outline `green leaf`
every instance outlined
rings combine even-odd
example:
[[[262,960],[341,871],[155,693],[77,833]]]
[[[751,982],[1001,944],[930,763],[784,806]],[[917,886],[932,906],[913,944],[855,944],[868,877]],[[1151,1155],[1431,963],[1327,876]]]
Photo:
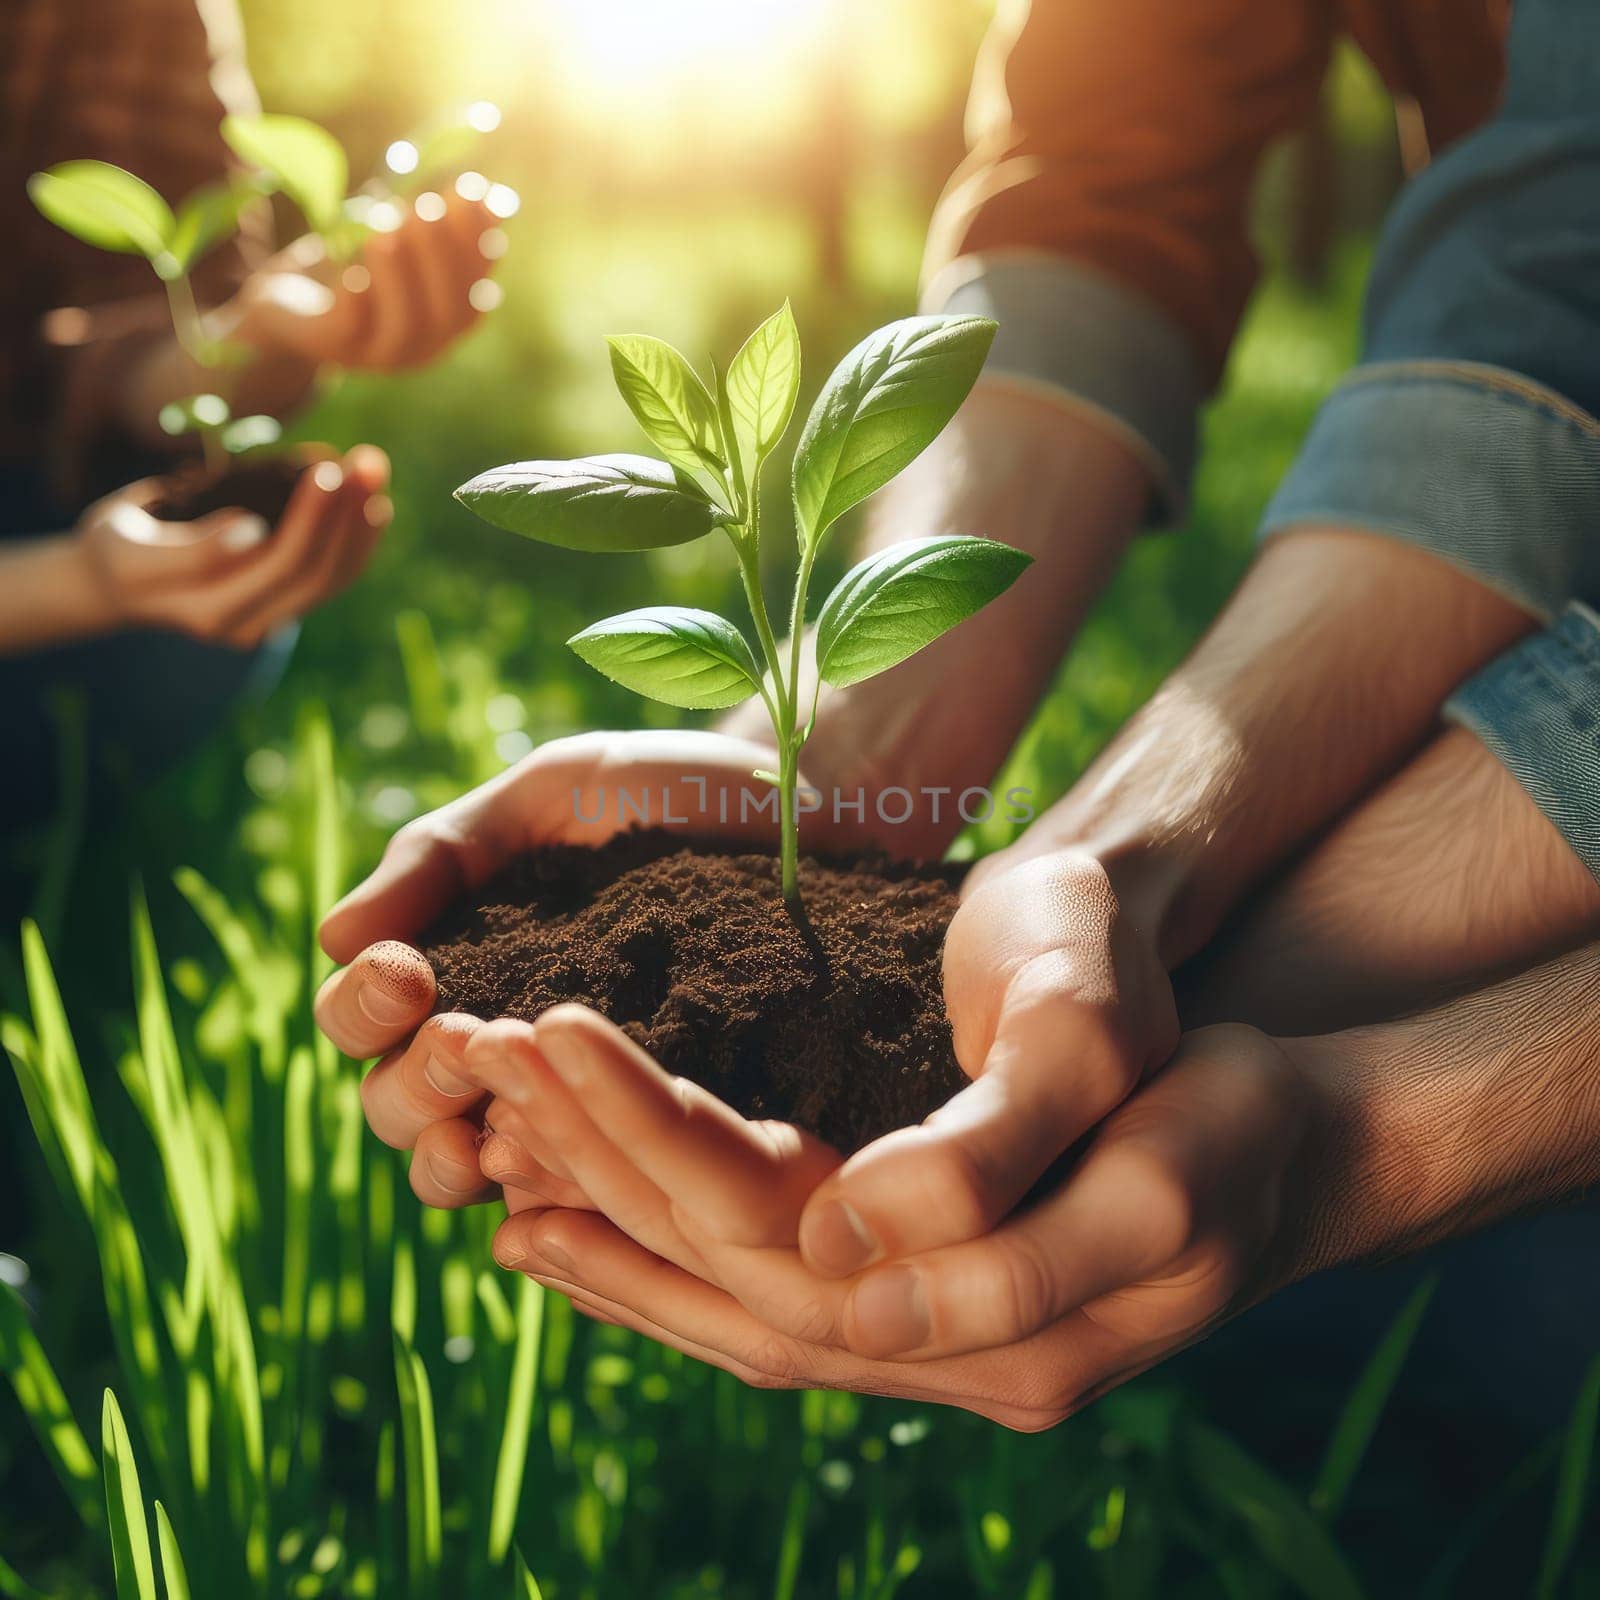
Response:
[[[327,130],[307,119],[277,113],[248,116],[229,115],[222,120],[222,136],[241,161],[265,171],[300,209],[309,225],[319,233],[339,222],[348,180],[348,160],[338,140]]]
[[[37,209],[50,221],[86,243],[108,251],[145,256],[163,277],[174,276],[179,267],[172,246],[177,221],[164,198],[143,180],[107,162],[78,159],[60,164],[29,178],[27,191]]]
[[[542,1600],[542,1592],[519,1547],[515,1552],[514,1579],[514,1600]]]
[[[608,337],[613,375],[620,393],[643,430],[669,462],[690,472],[709,471],[718,483],[725,464],[716,407],[709,391],[682,354],[665,341],[647,336],[628,335]]]
[[[394,1343],[400,1414],[405,1488],[407,1563],[411,1581],[410,1594],[422,1598],[436,1593],[442,1561],[442,1517],[437,1433],[430,1381],[421,1357],[396,1333]]]
[[[124,1420],[113,1391],[106,1389],[103,1406],[102,1457],[113,1554],[117,1600],[158,1600],[146,1515],[134,1456]]]
[[[734,624],[708,611],[672,606],[638,609],[599,621],[569,639],[568,644],[587,664],[634,692],[686,709],[718,709],[732,706],[760,691],[761,674],[749,645]]]
[[[690,542],[730,520],[731,513],[714,505],[667,464],[647,457],[619,454],[560,461],[538,461],[510,464],[483,473],[455,491],[456,498],[492,525],[560,547],[601,552],[639,551]]]
[[[801,345],[791,306],[787,303],[753,332],[732,360],[726,376],[725,389],[737,436],[739,452],[751,476],[781,438],[792,416],[801,378]]]
[[[936,438],[955,413],[977,379],[997,328],[992,320],[970,316],[924,316],[899,320],[873,332],[850,352],[827,380],[806,422],[794,461],[793,488],[799,532],[804,545],[816,544],[839,516],[890,480]]]
[[[816,639],[818,671],[824,681],[843,687],[877,674],[912,655],[1004,592],[1031,562],[1031,557],[1005,544],[964,536],[942,536],[893,544],[854,567],[827,598],[819,618]]]
[[[237,230],[242,212],[259,194],[245,182],[221,181],[197,188],[179,205],[169,246],[181,270],[187,272],[210,250]]]
[[[1437,1274],[1429,1275],[1408,1298],[1359,1377],[1338,1418],[1309,1500],[1311,1505],[1328,1523],[1336,1518],[1352,1485],[1418,1332],[1437,1283]]]
[[[522,1494],[538,1378],[538,1366],[543,1327],[545,1289],[525,1275],[520,1281],[515,1319],[515,1346],[491,1497],[489,1540],[489,1559],[496,1568],[503,1562],[513,1537]]]

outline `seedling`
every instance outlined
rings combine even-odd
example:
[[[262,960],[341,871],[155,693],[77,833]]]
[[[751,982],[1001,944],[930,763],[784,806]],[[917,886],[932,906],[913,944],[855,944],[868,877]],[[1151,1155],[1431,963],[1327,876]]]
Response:
[[[237,230],[242,210],[258,191],[244,181],[228,180],[205,185],[190,194],[174,212],[163,197],[137,176],[109,163],[92,160],[68,161],[29,178],[29,197],[45,217],[82,242],[108,251],[144,256],[165,289],[176,341],[203,377],[233,361],[235,352],[207,334],[192,288],[191,271],[205,255]],[[219,395],[198,394],[163,413],[162,422],[171,432],[198,431],[209,465],[220,466],[226,456],[226,414],[216,421]]]
[[[609,340],[613,373],[626,404],[666,460],[626,454],[512,464],[488,471],[456,490],[457,498],[493,525],[557,546],[593,551],[640,551],[685,543],[721,529],[733,545],[760,653],[732,622],[708,611],[675,606],[647,607],[604,619],[567,641],[590,666],[637,693],[686,709],[724,709],[757,694],[770,717],[778,755],[778,770],[753,775],[776,786],[779,799],[781,887],[792,913],[798,915],[798,758],[814,723],[821,683],[848,687],[896,665],[999,596],[1031,560],[1005,544],[963,535],[916,539],[886,547],[849,571],[821,607],[815,634],[816,688],[804,706],[801,671],[809,586],[815,561],[838,518],[899,473],[943,430],[975,382],[994,336],[994,322],[972,316],[923,316],[897,321],[870,334],[833,370],[805,423],[790,471],[797,547],[787,649],[780,648],[760,586],[761,472],[790,423],[799,387],[802,351],[788,304],[759,327],[709,387],[675,348],[658,339],[632,335]]]

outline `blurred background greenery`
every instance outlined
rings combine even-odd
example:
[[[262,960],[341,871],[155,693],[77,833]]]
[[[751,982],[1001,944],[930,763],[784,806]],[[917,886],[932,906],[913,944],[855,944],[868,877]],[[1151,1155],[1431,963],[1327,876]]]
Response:
[[[443,361],[413,376],[343,379],[299,425],[303,437],[380,443],[393,456],[397,522],[365,579],[306,623],[284,680],[151,790],[89,827],[73,808],[13,853],[52,952],[106,1149],[117,1154],[152,1282],[177,1250],[158,1175],[174,1175],[143,1086],[167,1056],[228,1154],[208,1163],[212,1194],[245,1195],[225,1251],[260,1349],[271,1460],[202,1484],[193,1448],[162,1450],[161,1432],[200,1386],[223,1414],[239,1374],[170,1352],[146,1384],[108,1327],[91,1261],[108,1225],[30,1168],[25,1260],[0,1257],[28,1301],[76,1418],[91,1422],[107,1382],[121,1394],[149,1494],[164,1493],[199,1596],[530,1594],[488,1525],[514,1371],[538,1372],[525,1415],[528,1468],[510,1487],[517,1540],[545,1596],[678,1596],[1518,1594],[1574,1555],[1565,1528],[1587,1469],[1557,1442],[1480,1441],[1482,1460],[1452,1478],[1427,1465],[1439,1442],[1383,1421],[1384,1372],[1353,1390],[1366,1350],[1335,1373],[1274,1373],[1219,1403],[1168,1373],[1141,1380],[1050,1435],[1021,1439],[956,1414],[852,1397],[761,1394],[543,1301],[542,1345],[519,1348],[485,1252],[487,1221],[419,1217],[394,1161],[350,1132],[350,1070],[313,1048],[306,1001],[322,966],[310,947],[316,906],[367,866],[393,829],[561,732],[672,716],[586,672],[560,641],[599,613],[649,601],[732,601],[733,571],[713,541],[639,558],[580,557],[506,538],[456,507],[449,490],[491,463],[638,445],[606,367],[604,333],[648,330],[704,360],[791,296],[815,382],[866,329],[912,308],[923,228],[961,149],[962,99],[989,7],[973,0],[243,0],[250,58],[265,106],[326,122],[370,170],[392,140],[445,104],[488,98],[505,116],[473,161],[521,196],[499,272],[504,304]],[[1054,797],[1191,643],[1248,559],[1253,522],[1321,398],[1353,356],[1370,233],[1398,179],[1392,108],[1360,61],[1340,53],[1329,76],[1320,126],[1274,152],[1262,179],[1256,224],[1268,271],[1206,427],[1205,462],[1186,527],[1143,541],[1096,612],[1013,758],[1005,780]],[[103,1535],[72,1512],[97,1492],[81,1462],[49,1480],[16,1403],[0,1399],[0,1555],[0,1594],[109,1593]],[[37,965],[28,998],[14,958],[6,975],[12,1047],[63,1067]],[[126,888],[137,877],[148,893],[162,961],[130,989]],[[219,891],[208,934],[172,879],[192,867]],[[323,1288],[341,1309],[312,1325],[305,1362],[284,1337]],[[413,1351],[432,1394],[428,1444],[419,1432]],[[433,1542],[411,1537],[427,1506],[429,1484],[440,1499]],[[1274,1440],[1268,1464],[1247,1456],[1229,1434]],[[164,975],[173,1018],[168,1038],[151,972]],[[1598,1593],[1592,1548],[1571,1569]],[[964,847],[1001,843],[998,823]]]

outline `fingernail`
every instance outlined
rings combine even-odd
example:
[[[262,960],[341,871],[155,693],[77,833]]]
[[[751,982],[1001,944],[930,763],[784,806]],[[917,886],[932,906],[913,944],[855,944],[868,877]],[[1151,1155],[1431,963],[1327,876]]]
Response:
[[[895,1266],[870,1275],[856,1288],[853,1298],[854,1317],[859,1333],[875,1355],[897,1354],[915,1349],[927,1342],[930,1331],[928,1308],[919,1274],[907,1267]]]
[[[474,1193],[482,1186],[482,1178],[479,1172],[431,1153],[426,1159],[427,1172],[440,1188],[453,1195],[464,1195]]]
[[[497,1263],[508,1270],[517,1268],[527,1257],[527,1251],[519,1241],[513,1237],[503,1238],[497,1237],[492,1246],[492,1253]]]
[[[835,1199],[821,1207],[807,1232],[806,1253],[820,1270],[841,1276],[860,1270],[879,1254],[878,1242],[854,1208],[844,1201]]]
[[[445,1067],[437,1055],[430,1052],[424,1063],[423,1075],[427,1083],[438,1093],[447,1098],[461,1098],[476,1092],[476,1085],[460,1077]]]
[[[325,460],[318,463],[312,470],[313,483],[325,493],[333,493],[340,488],[344,480],[343,470],[338,463],[330,460]]]
[[[581,1089],[589,1076],[590,1062],[586,1044],[572,1033],[554,1028],[543,1036],[537,1036],[535,1041],[542,1057],[561,1081],[574,1090]]]
[[[266,521],[258,515],[246,514],[238,517],[225,528],[219,538],[220,546],[230,552],[240,552],[254,547],[265,540],[270,530]]]
[[[574,1271],[574,1264],[570,1255],[558,1246],[547,1240],[539,1240],[535,1246],[541,1260],[545,1263],[559,1276],[570,1278]]]
[[[392,521],[394,509],[392,500],[386,494],[376,494],[368,497],[363,506],[363,517],[370,527],[377,528],[386,526]]]
[[[418,1014],[414,1002],[394,997],[374,983],[364,982],[358,986],[356,997],[358,1007],[368,1019],[378,1026],[386,1028],[398,1027],[412,1020]]]

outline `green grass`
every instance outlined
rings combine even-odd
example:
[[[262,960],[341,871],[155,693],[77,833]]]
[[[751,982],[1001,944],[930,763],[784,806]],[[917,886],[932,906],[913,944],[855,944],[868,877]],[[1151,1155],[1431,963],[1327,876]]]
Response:
[[[620,1331],[594,1325],[489,1260],[492,1212],[426,1213],[411,1199],[403,1160],[365,1135],[354,1069],[314,1033],[309,1001],[328,964],[314,946],[315,917],[369,862],[395,824],[489,776],[528,744],[586,723],[633,719],[637,705],[574,666],[558,644],[599,597],[615,608],[629,584],[677,600],[726,575],[671,552],[641,576],[482,535],[448,499],[448,488],[491,459],[564,449],[562,418],[518,405],[515,427],[466,398],[511,391],[502,351],[477,340],[437,378],[347,387],[306,431],[378,438],[395,452],[400,523],[376,569],[353,594],[311,620],[286,682],[144,799],[127,828],[85,830],[74,805],[40,846],[42,925],[23,932],[5,1040],[33,1132],[33,1304],[0,1289],[0,1360],[16,1397],[0,1411],[0,1594],[282,1600],[313,1596],[861,1600],[915,1595],[1000,1597],[1404,1594],[1461,1592],[1493,1544],[1520,1586],[1595,1583],[1591,1454],[1597,1386],[1586,1389],[1565,1440],[1503,1470],[1468,1545],[1420,1478],[1395,1486],[1384,1408],[1426,1305],[1412,1300],[1347,1396],[1330,1399],[1303,1463],[1257,1460],[1170,1372],[1144,1377],[1050,1434],[1024,1439],[955,1412],[840,1394],[767,1394]],[[1361,251],[1349,252],[1324,298],[1273,283],[1257,306],[1225,396],[1207,417],[1208,463],[1187,528],[1143,542],[1097,611],[1004,779],[1056,794],[1194,638],[1248,557],[1251,525],[1325,387],[1349,357]],[[800,314],[834,351],[892,307],[814,299]],[[1369,1474],[1392,1521],[1372,1533]],[[1314,1382],[1321,1374],[1271,1373],[1261,1387]],[[101,1410],[103,1451],[85,1431]],[[968,848],[1003,842],[992,824]]]

